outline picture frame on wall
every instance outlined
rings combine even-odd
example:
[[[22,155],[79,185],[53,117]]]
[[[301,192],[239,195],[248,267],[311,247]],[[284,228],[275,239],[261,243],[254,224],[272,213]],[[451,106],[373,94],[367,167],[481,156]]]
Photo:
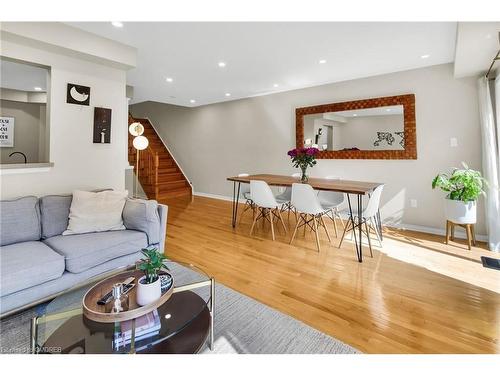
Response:
[[[107,143],[109,144],[111,140],[111,118],[112,110],[107,108],[96,107],[94,110],[94,116],[93,139],[93,143],[100,143],[104,144]]]
[[[71,83],[67,83],[67,103],[81,105],[90,106],[90,87]]]
[[[14,147],[14,137],[15,121],[15,117],[5,117],[1,116],[0,119],[0,147]]]

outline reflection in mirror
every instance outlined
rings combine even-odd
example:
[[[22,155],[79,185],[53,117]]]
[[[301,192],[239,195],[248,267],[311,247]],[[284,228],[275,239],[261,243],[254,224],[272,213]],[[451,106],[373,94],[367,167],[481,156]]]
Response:
[[[49,68],[37,66],[29,63],[0,57],[0,164],[49,163],[49,133],[47,103],[47,93],[49,77]]]
[[[336,151],[343,150],[404,150],[404,126],[403,105],[388,106],[312,114],[304,116],[304,143],[317,144],[320,150]]]

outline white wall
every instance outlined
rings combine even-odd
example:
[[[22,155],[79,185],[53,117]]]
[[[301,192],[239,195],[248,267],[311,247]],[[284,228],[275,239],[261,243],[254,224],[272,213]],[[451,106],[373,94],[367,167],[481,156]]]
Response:
[[[317,165],[310,171],[315,176],[337,175],[347,179],[384,182],[386,186],[382,198],[382,214],[388,222],[443,228],[445,223],[443,211],[443,192],[431,190],[431,180],[439,171],[447,171],[465,161],[473,168],[481,169],[480,135],[475,78],[454,80],[452,64],[431,67],[264,96],[205,106],[192,109],[150,102],[133,105],[130,110],[136,117],[150,117],[193,184],[195,191],[226,196],[232,195],[232,186],[225,178],[242,172],[291,174],[295,172],[285,152],[295,146],[295,108],[318,104],[411,93],[416,95],[416,115],[418,160],[319,160]],[[480,201],[477,230],[478,234],[484,234],[483,205]],[[450,148],[450,137],[458,138],[459,148]],[[410,208],[409,199],[417,199],[418,208]]]
[[[127,159],[127,101],[125,96],[126,74],[124,69],[93,62],[80,54],[66,53],[67,49],[46,48],[44,43],[36,43],[25,37],[19,37],[9,33],[2,33],[0,51],[0,55],[51,67],[51,80],[48,100],[50,143],[50,160],[55,165],[48,172],[38,173],[6,174],[1,176],[1,198],[5,199],[29,194],[40,195],[55,193],[66,193],[76,189],[90,189],[104,187],[123,189],[125,184],[125,168],[128,164]],[[92,139],[94,107],[100,106],[112,109],[111,144],[93,144]],[[81,106],[66,103],[66,91],[67,83],[77,83],[91,87],[91,106]],[[36,41],[43,39],[45,28],[39,27]],[[78,45],[78,34],[72,30],[72,43]],[[59,33],[64,33],[66,25],[59,25]],[[23,27],[16,27],[16,32],[22,33]],[[56,28],[50,27],[50,34],[54,33]],[[92,38],[93,43],[99,43],[99,39]],[[35,30],[31,24],[29,32]]]

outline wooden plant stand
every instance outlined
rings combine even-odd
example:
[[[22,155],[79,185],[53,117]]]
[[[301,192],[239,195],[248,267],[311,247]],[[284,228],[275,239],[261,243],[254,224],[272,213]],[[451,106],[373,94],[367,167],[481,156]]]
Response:
[[[450,240],[454,242],[454,230],[456,225],[459,226],[463,227],[465,230],[467,235],[468,249],[471,250],[471,247],[472,243],[475,247],[476,245],[475,232],[474,228],[474,224],[463,224],[455,223],[451,221],[447,220],[446,225],[446,244],[448,244]]]

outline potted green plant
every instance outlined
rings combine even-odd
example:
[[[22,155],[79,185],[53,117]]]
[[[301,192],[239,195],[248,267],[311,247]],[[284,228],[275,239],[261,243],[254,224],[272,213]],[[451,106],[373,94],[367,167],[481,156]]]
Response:
[[[158,252],[157,248],[153,248],[149,249],[142,249],[142,254],[146,257],[136,264],[136,268],[145,274],[138,280],[136,297],[138,305],[143,306],[151,303],[157,300],[161,297],[161,281],[159,277],[159,272],[163,269],[167,269],[166,265],[162,262],[167,258],[162,253]]]
[[[463,169],[454,168],[450,174],[440,173],[432,180],[432,189],[439,188],[448,193],[445,198],[445,214],[448,221],[459,224],[475,224],[477,213],[476,202],[479,196],[485,194],[484,187],[487,181],[482,177],[480,172],[469,168],[465,163],[462,163]]]

